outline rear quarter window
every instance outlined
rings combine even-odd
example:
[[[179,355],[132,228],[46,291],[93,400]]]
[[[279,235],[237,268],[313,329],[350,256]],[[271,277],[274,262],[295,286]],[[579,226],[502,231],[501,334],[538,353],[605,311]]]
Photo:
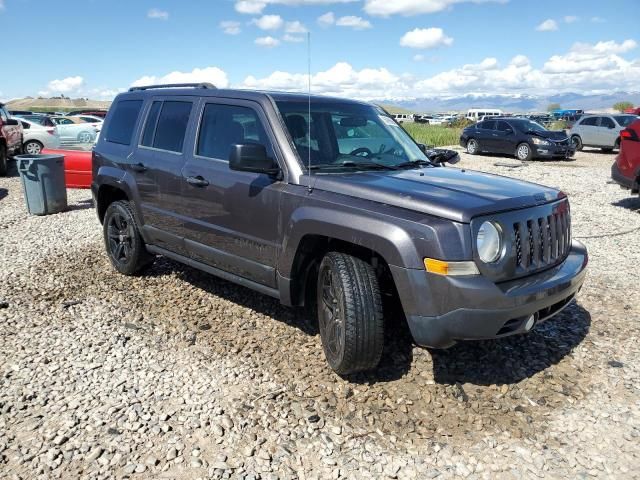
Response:
[[[113,115],[110,121],[108,129],[105,135],[105,141],[125,145],[130,145],[135,127],[143,102],[142,100],[121,100],[115,105]]]

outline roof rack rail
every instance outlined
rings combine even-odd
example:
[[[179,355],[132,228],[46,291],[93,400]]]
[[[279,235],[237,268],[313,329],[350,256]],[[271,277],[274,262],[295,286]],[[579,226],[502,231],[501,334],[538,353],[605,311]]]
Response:
[[[205,82],[199,83],[187,83],[165,84],[154,85],[131,87],[128,92],[138,91],[142,91],[151,89],[172,88],[189,88],[212,89],[217,89],[217,87],[211,83]]]

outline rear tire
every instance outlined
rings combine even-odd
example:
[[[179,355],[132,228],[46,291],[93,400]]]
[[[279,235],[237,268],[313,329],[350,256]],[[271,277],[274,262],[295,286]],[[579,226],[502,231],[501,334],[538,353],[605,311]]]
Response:
[[[39,142],[34,140],[31,140],[23,144],[22,151],[27,154],[34,155],[40,154],[43,148],[43,144]]]
[[[378,280],[372,266],[363,260],[343,253],[328,252],[320,264],[316,289],[317,311],[321,340],[327,361],[332,369],[339,375],[346,375],[369,370],[376,368],[381,358],[384,341],[384,323],[382,301]]]
[[[117,271],[125,275],[134,275],[150,264],[155,258],[146,249],[134,216],[130,203],[126,201],[117,201],[110,204],[106,211],[103,222],[103,232],[106,250],[112,264]]]
[[[615,143],[613,148],[619,151],[620,151],[621,145],[621,140],[622,139],[618,138]]]
[[[478,141],[472,138],[467,141],[466,149],[468,154],[472,155],[476,155],[479,151],[479,146]]]
[[[576,135],[575,134],[572,138],[571,136],[571,142],[576,151],[582,151],[583,147],[583,144],[580,137]]]
[[[6,176],[8,168],[7,164],[8,158],[7,149],[5,145],[0,145],[0,176]]]
[[[528,161],[532,159],[533,153],[531,148],[528,143],[522,142],[524,143],[519,144],[516,149],[516,158],[519,160],[524,161]]]

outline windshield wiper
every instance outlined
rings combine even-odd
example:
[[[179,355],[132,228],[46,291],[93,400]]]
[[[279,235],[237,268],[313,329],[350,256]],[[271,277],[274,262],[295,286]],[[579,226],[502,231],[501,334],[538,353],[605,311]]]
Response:
[[[314,170],[337,168],[362,169],[394,170],[398,169],[394,166],[393,166],[375,162],[361,162],[346,161],[339,163],[329,163],[323,164],[311,165],[311,169]]]
[[[433,163],[429,161],[420,159],[416,160],[407,161],[393,166],[396,168],[401,169],[407,169],[421,167],[427,165],[432,167]]]

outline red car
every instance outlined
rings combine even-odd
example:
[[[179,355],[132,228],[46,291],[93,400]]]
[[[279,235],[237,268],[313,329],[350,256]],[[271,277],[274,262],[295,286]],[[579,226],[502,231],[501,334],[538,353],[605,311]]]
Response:
[[[639,193],[640,179],[640,119],[631,124],[625,129],[620,132],[621,143],[620,150],[612,167],[611,173],[612,179],[622,187],[631,190],[632,193]]]
[[[41,152],[44,154],[55,154],[64,156],[64,160],[65,180],[66,188],[71,188],[86,189],[90,188],[92,180],[92,151],[46,149]]]

